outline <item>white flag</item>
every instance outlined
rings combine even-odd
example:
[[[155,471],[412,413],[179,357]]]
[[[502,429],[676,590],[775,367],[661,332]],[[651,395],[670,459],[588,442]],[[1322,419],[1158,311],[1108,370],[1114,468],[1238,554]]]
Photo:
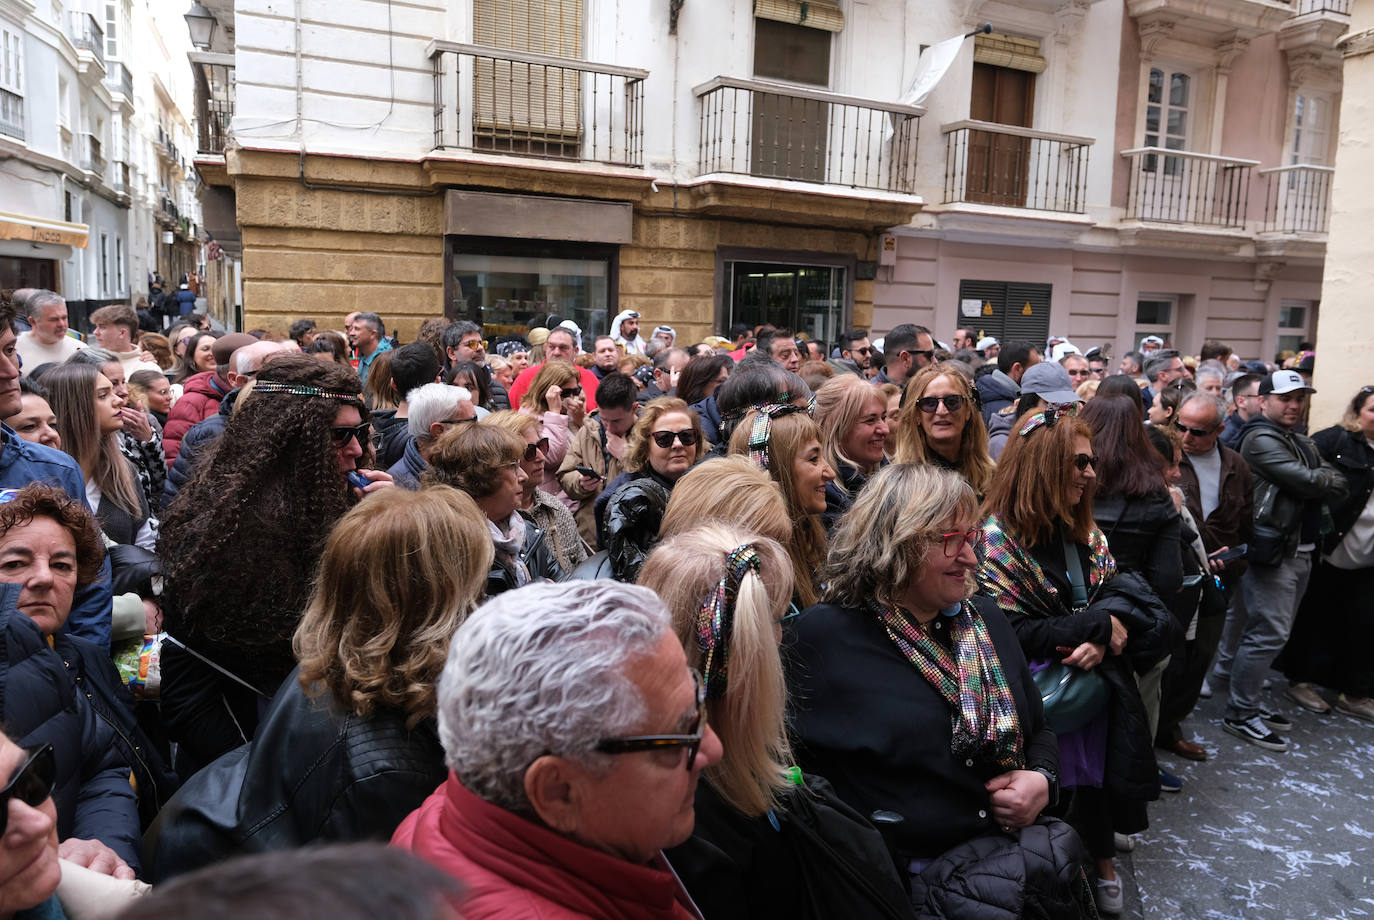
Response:
[[[960,35],[940,42],[927,48],[921,55],[912,83],[900,101],[905,105],[920,105],[934,89],[952,64],[967,36]]]

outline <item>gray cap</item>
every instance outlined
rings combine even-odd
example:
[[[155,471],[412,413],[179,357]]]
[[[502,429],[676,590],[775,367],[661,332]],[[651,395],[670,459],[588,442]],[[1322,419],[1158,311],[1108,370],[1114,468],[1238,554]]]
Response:
[[[1043,361],[1034,365],[1025,371],[1020,382],[1020,389],[1023,394],[1031,393],[1052,404],[1077,402],[1078,398],[1066,369],[1058,363]]]

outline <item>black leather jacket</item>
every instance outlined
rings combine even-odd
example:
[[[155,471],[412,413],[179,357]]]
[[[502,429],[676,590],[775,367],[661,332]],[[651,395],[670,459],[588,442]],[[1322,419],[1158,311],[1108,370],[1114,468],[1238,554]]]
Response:
[[[1352,432],[1337,425],[1315,434],[1312,439],[1324,460],[1334,466],[1345,478],[1347,490],[1342,498],[1330,506],[1335,528],[1326,538],[1325,550],[1329,552],[1336,548],[1362,513],[1374,488],[1374,450],[1360,432]]]
[[[543,580],[564,581],[565,574],[558,563],[543,531],[522,513],[525,524],[525,539],[519,558],[528,570],[531,581]],[[513,590],[519,586],[517,576],[513,567],[503,564],[499,558],[494,559],[487,581],[487,596],[492,597],[505,591]]]
[[[240,854],[292,849],[314,842],[388,840],[402,819],[443,781],[447,772],[433,719],[408,731],[402,712],[383,708],[366,720],[340,709],[327,694],[312,699],[301,689],[295,670],[276,695],[252,742],[227,753],[191,777],[167,805],[143,845],[152,880],[158,881]]]
[[[1310,501],[1334,502],[1341,497],[1346,488],[1344,477],[1334,467],[1323,463],[1315,445],[1304,435],[1283,428],[1258,414],[1247,422],[1240,443],[1240,453],[1250,467],[1254,482],[1254,537],[1282,538],[1283,558],[1295,556],[1300,540],[1305,504]]]

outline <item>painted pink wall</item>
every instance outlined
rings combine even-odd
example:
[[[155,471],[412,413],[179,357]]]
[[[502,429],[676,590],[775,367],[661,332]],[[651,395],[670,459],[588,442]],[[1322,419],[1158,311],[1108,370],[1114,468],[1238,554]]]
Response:
[[[1259,160],[1261,164],[1251,176],[1248,216],[1251,221],[1263,219],[1266,205],[1267,177],[1258,174],[1257,170],[1283,165],[1282,156],[1288,117],[1288,71],[1285,53],[1279,49],[1276,35],[1268,34],[1255,39],[1233,64],[1229,77],[1224,117],[1221,150],[1223,155]]]
[[[1125,209],[1129,192],[1130,170],[1128,160],[1120,156],[1120,151],[1136,147],[1135,129],[1139,91],[1141,49],[1137,24],[1133,17],[1126,15],[1122,17],[1121,56],[1118,72],[1117,108],[1114,143],[1110,153],[1114,163],[1110,205]]]

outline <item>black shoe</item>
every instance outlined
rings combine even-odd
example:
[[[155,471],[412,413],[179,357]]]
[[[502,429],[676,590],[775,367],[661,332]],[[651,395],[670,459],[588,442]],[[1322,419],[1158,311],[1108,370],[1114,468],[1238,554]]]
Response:
[[[1244,720],[1227,718],[1223,718],[1223,729],[1229,733],[1267,750],[1278,752],[1285,752],[1289,750],[1288,740],[1268,729],[1259,716],[1253,716]]]
[[[1259,711],[1258,716],[1268,727],[1276,731],[1291,731],[1293,727],[1293,723],[1284,715],[1261,708]]]

